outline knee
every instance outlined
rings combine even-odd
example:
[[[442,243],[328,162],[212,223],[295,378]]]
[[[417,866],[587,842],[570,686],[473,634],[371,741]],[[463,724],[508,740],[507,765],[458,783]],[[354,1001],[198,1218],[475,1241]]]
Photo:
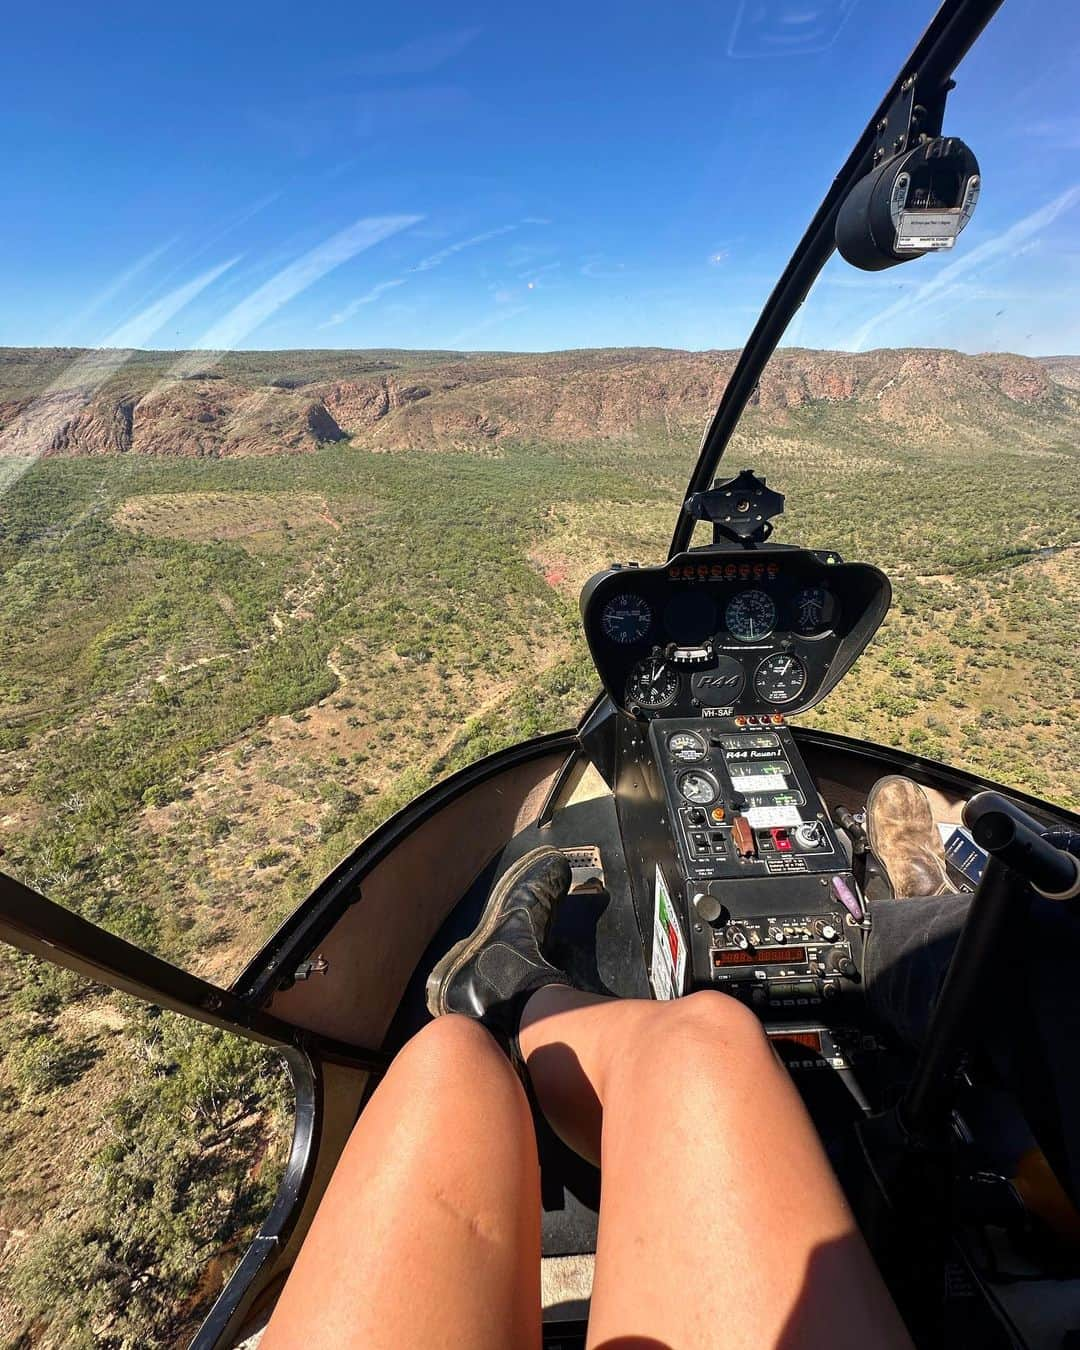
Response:
[[[400,1053],[395,1062],[430,1080],[456,1079],[487,1074],[515,1076],[506,1056],[492,1035],[477,1020],[458,1014],[447,1014],[433,1019],[414,1035]]]
[[[665,1007],[665,1044],[676,1047],[713,1049],[743,1055],[769,1051],[768,1040],[760,1021],[749,1008],[733,997],[716,991],[700,991],[674,1001]]]

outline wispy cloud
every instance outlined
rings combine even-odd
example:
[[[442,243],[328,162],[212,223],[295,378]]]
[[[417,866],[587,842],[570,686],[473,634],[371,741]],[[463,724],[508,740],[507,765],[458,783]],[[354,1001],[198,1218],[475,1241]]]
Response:
[[[622,262],[610,259],[604,255],[593,255],[585,260],[580,267],[580,275],[590,279],[615,279],[625,270],[625,266]]]
[[[417,222],[421,217],[413,215],[365,217],[340,231],[283,268],[236,305],[201,336],[196,345],[198,349],[214,351],[232,350],[280,308],[325,275],[363,251]]]
[[[404,278],[394,278],[377,283],[363,295],[354,299],[319,326],[323,329],[340,325],[352,317],[364,306],[374,303],[385,293],[390,290],[404,284]]]
[[[448,245],[423,258],[400,275],[378,282],[363,296],[349,303],[322,324],[322,328],[338,326],[353,316],[361,306],[374,302],[389,289],[400,286],[411,277],[437,268],[461,252],[484,244],[507,235],[529,224],[544,224],[549,223],[538,218],[525,218],[519,221],[490,229]]]
[[[70,315],[59,331],[64,335],[78,330],[85,321],[124,291],[133,281],[150,267],[177,242],[177,236],[173,236],[141,256],[109,282],[78,311]]]
[[[893,318],[910,310],[925,308],[928,302],[946,298],[962,280],[976,269],[1001,258],[1016,256],[1030,238],[1080,202],[1080,184],[1075,184],[1015,223],[1008,229],[946,266],[928,281],[906,292],[901,298],[886,306],[864,322],[846,345],[855,351],[863,349],[873,331]]]
[[[425,258],[411,268],[407,269],[409,273],[420,273],[437,267],[456,254],[516,231],[524,223],[542,223],[537,221],[521,221],[494,228],[448,246]]]
[[[369,53],[352,64],[352,68],[360,74],[372,76],[410,75],[425,74],[443,65],[464,51],[483,31],[479,25],[440,33],[432,33],[415,39],[391,51]]]
[[[1046,143],[1046,148],[1071,150],[1080,149],[1080,116],[1066,116],[1059,118],[1035,122],[1027,125],[1024,129],[1027,135],[1041,140]]]
[[[519,279],[526,280],[534,283],[538,281],[544,276],[561,269],[562,265],[561,261],[553,261],[533,268],[528,268],[518,273]]]

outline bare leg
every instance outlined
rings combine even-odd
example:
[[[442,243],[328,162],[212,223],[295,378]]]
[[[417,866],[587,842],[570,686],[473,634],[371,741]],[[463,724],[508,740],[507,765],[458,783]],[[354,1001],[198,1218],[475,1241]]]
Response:
[[[854,1221],[797,1092],[752,1013],[727,996],[704,992],[668,1004],[600,998],[562,987],[539,989],[526,1006],[519,1039],[540,1104],[557,1132],[585,1157],[602,1158],[602,1198],[589,1342],[596,1350],[646,1350],[733,1347],[785,1350],[909,1347],[910,1342]]]
[[[537,1155],[529,1108],[517,1077],[494,1040],[479,1024],[451,1014],[426,1026],[399,1054],[354,1129],[262,1341],[260,1350],[349,1350],[400,1350],[404,1347],[464,1346],[484,1350],[540,1345],[540,1210]]]

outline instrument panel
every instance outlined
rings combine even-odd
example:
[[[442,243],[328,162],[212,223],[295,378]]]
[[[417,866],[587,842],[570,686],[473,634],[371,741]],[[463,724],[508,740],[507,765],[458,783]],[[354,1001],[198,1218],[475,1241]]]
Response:
[[[728,716],[734,713],[797,712],[814,705],[838,682],[873,636],[889,608],[891,589],[886,575],[870,565],[825,561],[836,556],[783,546],[736,549],[714,546],[689,551],[658,567],[615,566],[591,578],[581,593],[582,619],[591,654],[609,695],[618,706],[638,716]]]

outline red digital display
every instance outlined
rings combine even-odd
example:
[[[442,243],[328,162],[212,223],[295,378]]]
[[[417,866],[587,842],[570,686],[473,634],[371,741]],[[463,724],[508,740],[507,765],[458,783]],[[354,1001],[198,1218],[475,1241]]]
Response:
[[[783,965],[803,963],[807,960],[806,947],[791,946],[767,948],[756,950],[719,950],[712,953],[714,968],[726,967],[779,964]]]
[[[770,1041],[776,1042],[781,1050],[793,1050],[796,1046],[805,1048],[817,1052],[822,1052],[823,1047],[820,1033],[815,1031],[805,1031],[803,1032],[785,1032],[778,1034],[769,1033]]]

